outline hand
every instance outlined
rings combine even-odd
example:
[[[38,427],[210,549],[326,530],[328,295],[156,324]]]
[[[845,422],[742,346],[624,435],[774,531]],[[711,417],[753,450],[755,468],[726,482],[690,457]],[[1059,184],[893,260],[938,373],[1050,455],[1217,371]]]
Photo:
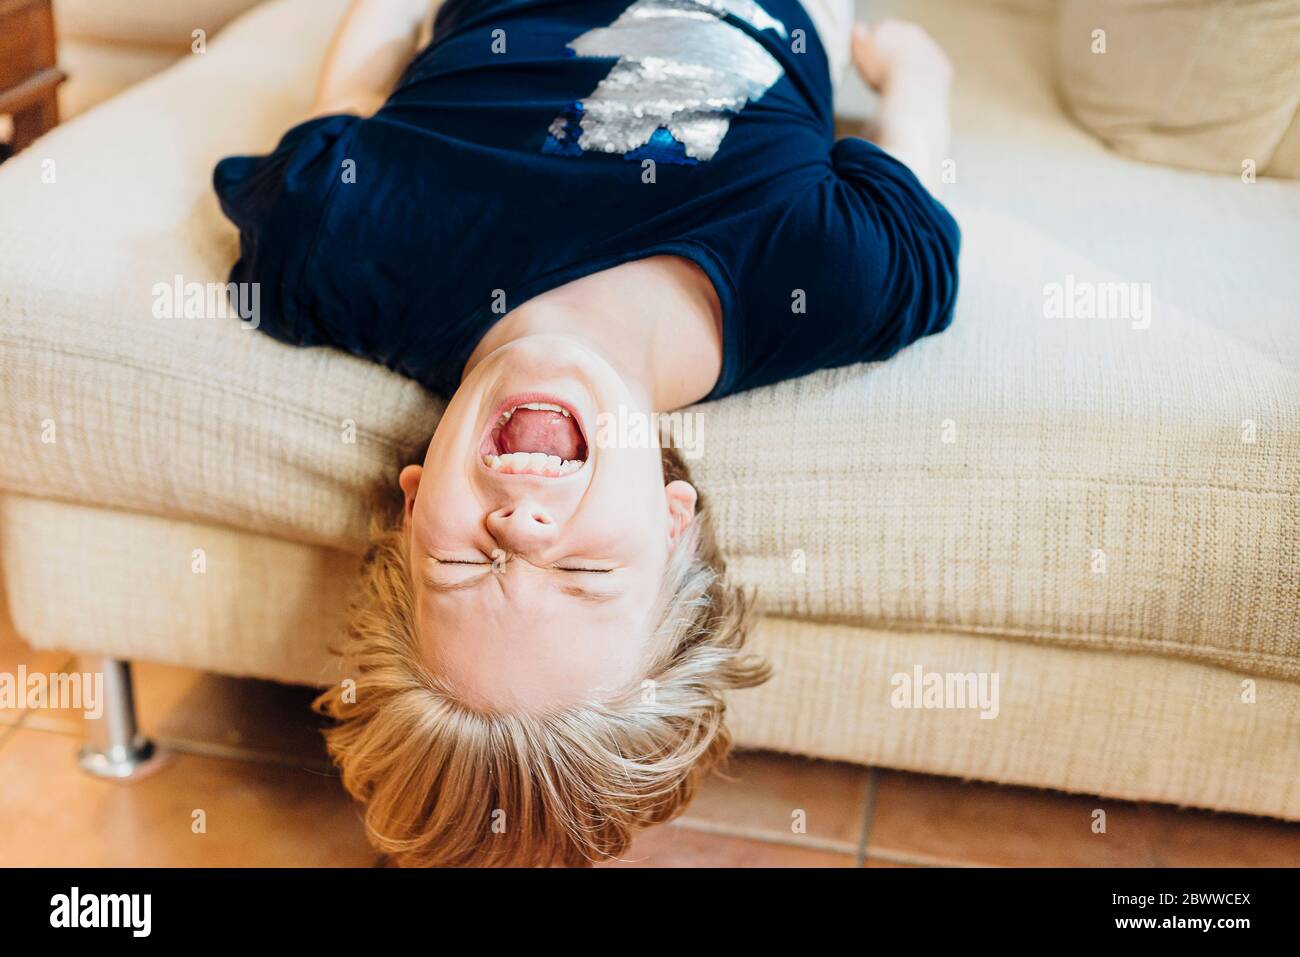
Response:
[[[436,6],[431,0],[353,0],[337,29],[324,61],[312,115],[317,116],[335,113],[353,113],[363,116],[373,115],[383,104],[416,51],[416,44],[425,15]]]
[[[854,24],[851,41],[851,53],[854,64],[865,83],[878,93],[883,92],[897,75],[902,73],[927,75],[932,81],[946,84],[951,80],[952,67],[941,47],[917,23],[886,18],[873,26],[861,23]]]

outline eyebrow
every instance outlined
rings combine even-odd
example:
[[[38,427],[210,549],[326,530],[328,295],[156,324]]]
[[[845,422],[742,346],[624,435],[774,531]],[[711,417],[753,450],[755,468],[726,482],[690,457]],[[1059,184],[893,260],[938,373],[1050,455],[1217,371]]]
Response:
[[[612,602],[622,595],[623,591],[603,592],[590,591],[578,585],[563,585],[561,591],[565,594],[579,598],[590,603],[599,604]]]
[[[441,581],[426,573],[421,576],[423,583],[431,589],[440,593],[448,593],[472,589],[492,575],[491,570],[453,582]],[[622,590],[608,592],[600,591],[592,591],[576,584],[565,584],[560,589],[562,593],[593,604],[604,604],[614,601],[623,594]]]
[[[421,575],[422,582],[433,590],[444,593],[471,589],[489,577],[492,572],[488,571],[481,574],[470,576],[454,582],[444,582],[426,573]]]

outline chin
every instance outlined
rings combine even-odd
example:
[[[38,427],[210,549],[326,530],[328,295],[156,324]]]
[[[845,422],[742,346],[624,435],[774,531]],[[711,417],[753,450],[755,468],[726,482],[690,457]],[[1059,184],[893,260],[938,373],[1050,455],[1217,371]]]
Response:
[[[613,369],[600,354],[584,343],[571,337],[551,334],[537,334],[517,339],[503,345],[486,357],[482,365],[492,365],[499,374],[519,374],[548,377],[571,375],[578,377],[601,376],[615,374]]]

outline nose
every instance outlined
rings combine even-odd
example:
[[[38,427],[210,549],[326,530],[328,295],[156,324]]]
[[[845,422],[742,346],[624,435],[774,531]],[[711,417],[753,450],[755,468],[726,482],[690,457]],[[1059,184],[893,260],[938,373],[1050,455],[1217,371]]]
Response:
[[[526,554],[533,549],[544,547],[554,541],[559,531],[550,514],[539,503],[529,500],[522,500],[490,512],[486,519],[489,533],[508,552]]]

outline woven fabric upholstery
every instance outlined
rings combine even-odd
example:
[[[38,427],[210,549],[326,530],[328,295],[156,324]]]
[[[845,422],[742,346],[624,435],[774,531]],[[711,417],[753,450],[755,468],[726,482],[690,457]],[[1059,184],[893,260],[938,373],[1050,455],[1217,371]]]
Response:
[[[1063,0],[1058,27],[1059,77],[1063,96],[1077,120],[1120,153],[1142,160],[1239,175],[1247,164],[1258,175],[1297,176],[1290,148],[1281,148],[1285,137],[1300,135],[1300,0]]]
[[[767,617],[759,621],[751,642],[775,667],[769,684],[730,696],[729,718],[741,746],[776,749],[853,762],[1082,792],[1300,819],[1300,684],[1151,655],[1068,649],[955,632],[862,628]],[[317,685],[338,678],[328,650],[356,570],[353,555],[209,525],[4,495],[0,499],[0,555],[15,620],[22,632],[61,650],[167,662],[235,674]],[[997,717],[983,720],[978,709],[899,709],[891,703],[894,675],[985,672],[997,678]]]
[[[701,407],[705,444],[694,475],[713,503],[721,542],[739,583],[756,588],[765,614],[869,627],[963,633],[1197,660],[1253,674],[1300,678],[1300,346],[1295,305],[1300,299],[1300,191],[1295,184],[1173,171],[1116,158],[1064,117],[1051,89],[1052,21],[1008,8],[929,2],[905,5],[950,50],[957,68],[953,160],[946,198],[964,227],[961,298],[953,328],[880,365],[832,371]],[[409,381],[336,351],[290,349],[227,319],[158,319],[151,312],[155,283],[222,280],[235,254],[235,232],[220,216],[207,181],[213,162],[229,153],[267,149],[305,110],[340,0],[275,0],[233,22],[196,55],[47,136],[0,170],[0,490],[258,533],[356,555],[365,543],[369,494],[421,453],[441,406]],[[1136,283],[1151,294],[1148,317],[1049,318],[1045,289],[1077,283]],[[861,89],[845,88],[844,106],[861,107]]]

